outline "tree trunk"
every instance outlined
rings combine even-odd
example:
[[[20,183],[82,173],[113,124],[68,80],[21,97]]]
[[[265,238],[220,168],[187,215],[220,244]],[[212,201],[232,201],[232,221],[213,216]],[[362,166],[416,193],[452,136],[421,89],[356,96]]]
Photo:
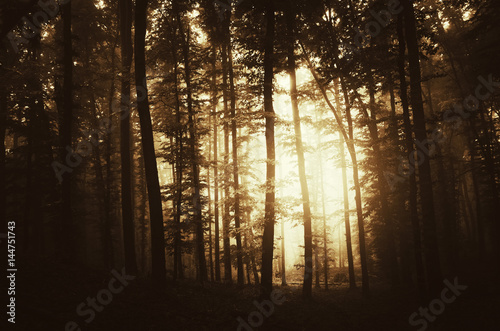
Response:
[[[217,63],[216,49],[215,45],[212,45],[213,50],[212,71],[212,104],[213,128],[214,160],[213,162],[214,166],[214,221],[215,224],[214,229],[215,235],[214,239],[215,261],[215,280],[219,282],[221,281],[220,268],[220,250],[219,227],[219,183],[218,160],[218,132],[217,128],[219,123],[217,112],[217,105],[218,101],[217,94],[217,80],[216,61]]]
[[[367,260],[365,236],[364,224],[362,208],[361,192],[361,188],[359,180],[359,173],[356,152],[354,143],[354,139],[352,119],[350,109],[349,97],[347,89],[341,77],[341,85],[344,95],[349,133],[349,136],[347,136],[340,117],[328,97],[325,90],[308,57],[305,55],[305,59],[316,82],[324,98],[332,112],[340,128],[341,133],[346,141],[349,153],[351,157],[353,168],[353,178],[356,196],[355,197],[357,214],[360,257],[362,273],[362,290],[363,296],[368,297],[369,295],[369,277],[368,273]],[[301,43],[301,46],[305,54],[305,48]]]
[[[61,146],[61,157],[64,165],[66,159],[70,157],[71,152],[66,149],[71,149],[72,143],[73,107],[73,63],[72,32],[72,18],[71,1],[61,6],[63,22],[63,42],[64,46],[63,57],[63,64],[64,70],[63,75],[64,79],[63,92],[63,109],[62,122],[60,126]],[[72,207],[72,175],[70,171],[66,171],[62,176],[62,206],[60,226],[61,253],[63,261],[68,263],[76,257],[75,235],[74,230]]]
[[[427,276],[428,283],[431,296],[436,294],[442,286],[442,278],[439,253],[437,240],[431,169],[429,156],[420,154],[423,158],[422,164],[419,167],[419,175],[420,195],[422,207],[424,243],[425,250],[424,251]],[[413,114],[415,136],[416,140],[423,144],[428,148],[427,140],[426,125],[422,97],[420,64],[419,59],[419,51],[414,10],[412,1],[407,0],[402,0],[404,11],[405,35],[407,44],[410,76],[410,96]]]
[[[339,134],[339,141],[342,171],[343,187],[344,217],[344,221],[346,233],[346,247],[348,262],[350,289],[356,288],[356,284],[354,270],[354,265],[352,248],[352,244],[350,222],[349,197],[348,191],[347,174],[347,166],[346,162],[344,146],[345,142],[344,137],[340,131]],[[335,98],[337,109],[340,109],[339,87],[338,86],[337,80],[334,80]],[[340,263],[339,266],[340,269]]]
[[[320,158],[319,162],[320,170],[320,181],[321,181],[320,185],[322,200],[322,209],[323,231],[323,240],[324,262],[324,269],[325,289],[328,290],[328,280],[329,270],[328,266],[329,262],[328,257],[328,251],[327,232],[326,215],[325,200],[324,179],[322,158],[321,151],[321,143],[320,134],[319,131],[317,135],[318,137],[318,148],[320,148]],[[339,246],[339,266],[340,268],[341,259],[340,243]]]
[[[223,238],[224,260],[224,265],[225,283],[232,283],[232,268],[231,261],[230,238],[230,234],[229,230],[230,226],[230,208],[229,195],[230,197],[229,188],[229,179],[230,175],[228,166],[229,164],[229,118],[230,114],[229,113],[228,103],[229,99],[228,94],[228,58],[227,45],[223,42],[222,49],[223,86],[224,119],[223,125],[224,137],[224,194]]]
[[[207,169],[208,203],[208,216],[209,220],[208,224],[209,230],[208,236],[209,250],[209,261],[210,277],[210,281],[213,282],[215,278],[214,277],[213,251],[212,236],[212,208],[211,187],[211,183],[210,168]],[[212,160],[212,145],[209,138],[209,141],[208,164],[211,164]],[[209,123],[208,127],[211,128],[212,124],[212,115],[210,114],[208,115]]]
[[[163,217],[161,196],[155,152],[153,133],[149,105],[146,76],[145,59],[145,39],[147,16],[147,0],[136,0],[135,23],[136,28],[135,35],[135,62],[136,84],[138,99],[138,109],[140,120],[142,143],[148,192],[150,210],[151,232],[152,276],[153,280],[160,289],[163,290],[166,275],[165,262],[165,244],[163,224]]]
[[[282,281],[281,285],[283,286],[287,286],[286,277],[286,266],[285,241],[285,236],[284,219],[282,218],[280,224],[281,222],[281,275]]]
[[[287,44],[288,52],[288,68],[290,79],[290,91],[293,114],[295,138],[295,143],[298,161],[299,175],[303,205],[304,237],[304,242],[305,250],[304,255],[305,263],[303,289],[303,296],[308,299],[312,297],[312,239],[311,216],[309,193],[306,175],[304,151],[303,147],[297,96],[296,75],[296,67],[294,50],[295,40],[294,34],[295,18],[295,12],[291,10],[286,11],[287,21],[287,31],[289,35],[289,39]]]
[[[416,176],[414,170],[409,177],[409,200],[410,218],[412,230],[417,283],[417,288],[421,302],[424,298],[425,288],[424,269],[423,264],[420,223],[418,209]],[[411,119],[410,119],[405,68],[405,52],[406,46],[404,35],[403,24],[404,16],[400,14],[397,21],[397,28],[399,49],[398,62],[398,68],[400,84],[400,98],[403,111],[403,121],[405,136],[405,155],[410,155],[414,150]]]
[[[369,114],[358,92],[356,90],[355,94],[361,106],[362,111],[368,124],[372,147],[375,157],[375,165],[376,185],[379,192],[380,200],[380,216],[384,225],[384,229],[386,234],[385,252],[390,271],[391,285],[394,287],[400,284],[397,258],[395,240],[393,221],[390,215],[388,203],[386,198],[389,193],[386,186],[386,180],[384,174],[384,168],[383,161],[379,145],[379,142],[376,113],[377,115],[377,106],[375,100],[375,85],[371,71],[368,75],[369,108],[370,107],[371,114]]]
[[[266,23],[265,44],[264,67],[264,107],[266,126],[265,134],[267,155],[266,166],[266,184],[265,207],[265,217],[262,244],[261,293],[263,298],[269,298],[272,291],[272,284],[273,274],[272,270],[273,264],[274,225],[275,221],[275,140],[274,130],[275,116],[273,105],[274,52],[275,26],[275,16],[273,2],[268,2],[266,6]]]
[[[104,201],[103,201],[105,213],[105,217],[102,223],[102,236],[105,264],[110,267],[114,266],[114,253],[113,248],[111,226],[112,220],[111,209],[112,211],[111,198],[112,187],[113,179],[112,181],[111,148],[112,133],[107,131],[106,140],[105,156],[106,164],[106,177],[104,197]],[[112,74],[112,78],[110,86],[107,118],[112,126],[113,110],[113,104],[115,92],[115,78],[114,74],[115,66],[115,50],[118,39],[117,37],[112,48],[111,60]]]
[[[238,143],[237,134],[236,111],[236,96],[234,78],[232,48],[232,44],[229,26],[229,22],[227,25],[227,38],[226,36],[229,63],[228,64],[229,73],[230,93],[231,119],[232,145],[233,169],[234,204],[235,233],[237,249],[237,269],[238,285],[244,285],[243,272],[242,243],[241,239],[240,220],[241,217],[240,212],[239,176],[238,169]]]
[[[137,274],[137,268],[135,244],[135,234],[134,217],[132,205],[131,161],[130,130],[130,69],[132,58],[131,25],[132,6],[130,0],[123,0],[119,2],[120,12],[121,55],[121,105],[120,128],[121,179],[121,200],[125,265],[126,271],[132,274]]]
[[[195,234],[197,261],[199,270],[198,279],[202,283],[208,279],[206,264],[203,222],[202,215],[202,210],[200,188],[200,172],[198,162],[198,149],[197,147],[198,141],[194,119],[195,116],[193,106],[193,101],[191,83],[191,72],[189,48],[190,38],[190,29],[188,25],[185,40],[182,25],[178,14],[178,20],[181,37],[183,40],[185,78],[187,93],[188,122],[190,141],[190,149],[192,160],[193,183],[194,189],[194,207],[195,213],[194,217],[195,229]]]
[[[182,123],[182,119],[179,90],[177,50],[175,46],[177,45],[177,37],[176,30],[172,27],[173,32],[171,38],[171,49],[173,61],[173,74],[175,90],[175,107],[176,127],[175,138],[176,150],[175,161],[176,165],[175,178],[176,187],[175,202],[174,229],[174,261],[173,280],[176,282],[177,278],[184,279],[184,272],[182,260],[182,245],[181,220],[183,212],[182,206],[183,194],[183,184],[182,184],[184,173],[183,154],[184,156],[184,145],[183,141],[184,127]]]

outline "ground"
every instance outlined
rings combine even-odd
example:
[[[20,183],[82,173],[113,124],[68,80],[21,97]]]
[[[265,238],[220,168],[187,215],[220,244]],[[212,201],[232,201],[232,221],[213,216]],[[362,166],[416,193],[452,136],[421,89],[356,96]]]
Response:
[[[175,285],[169,282],[164,293],[151,288],[147,279],[124,280],[130,284],[121,287],[119,282],[113,283],[113,288],[121,288],[120,292],[113,295],[108,305],[99,306],[92,321],[84,322],[91,316],[86,301],[88,297],[95,298],[101,290],[107,290],[111,279],[116,278],[116,274],[110,274],[46,262],[25,264],[18,272],[16,299],[17,303],[16,330],[78,330],[77,325],[83,330],[155,331],[172,330],[286,330],[418,330],[422,325],[412,326],[408,323],[410,315],[418,310],[420,305],[414,300],[415,295],[412,291],[401,288],[394,290],[373,281],[371,298],[364,299],[358,290],[349,291],[346,284],[333,284],[329,290],[314,288],[312,301],[307,302],[302,299],[300,285],[275,286],[282,293],[276,298],[284,301],[281,305],[265,306],[268,317],[261,316],[254,302],[262,303],[256,287],[248,285],[241,287],[212,283],[201,285],[193,281],[184,281]],[[461,279],[460,283],[468,286],[454,302],[445,305],[444,310],[426,329],[431,330],[498,330],[499,321],[500,295],[499,287],[487,282],[474,282]],[[262,325],[257,328],[260,315],[263,320]],[[79,305],[85,313],[76,313]],[[242,320],[250,324],[238,326]]]

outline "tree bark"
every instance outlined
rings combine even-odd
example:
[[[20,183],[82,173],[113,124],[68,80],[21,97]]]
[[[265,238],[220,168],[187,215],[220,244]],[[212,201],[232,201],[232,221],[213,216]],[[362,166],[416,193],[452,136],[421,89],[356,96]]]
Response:
[[[223,80],[223,93],[224,115],[223,127],[224,137],[224,165],[223,169],[224,177],[224,201],[223,230],[224,267],[225,281],[227,283],[232,283],[232,268],[231,261],[230,238],[230,234],[229,230],[230,226],[230,205],[229,198],[230,194],[229,189],[230,188],[229,181],[230,175],[228,166],[229,164],[229,125],[230,117],[228,105],[229,100],[228,93],[228,52],[226,43],[223,43],[222,48],[222,58]]]
[[[415,172],[411,172],[409,178],[409,200],[410,218],[413,236],[414,254],[415,260],[417,287],[421,301],[423,301],[425,292],[425,279],[422,253],[421,230],[418,209],[416,176]],[[409,110],[409,103],[407,93],[407,88],[405,66],[405,54],[406,44],[404,35],[403,24],[404,16],[400,14],[397,21],[397,29],[399,50],[398,61],[398,69],[400,84],[400,98],[403,111],[403,123],[405,135],[405,155],[410,155],[414,149],[412,127]]]
[[[266,27],[265,40],[264,69],[264,107],[266,127],[265,131],[267,156],[266,165],[266,184],[264,229],[262,243],[261,293],[263,298],[269,298],[272,291],[273,267],[273,255],[275,212],[275,139],[274,131],[275,115],[273,105],[273,89],[274,67],[275,16],[273,1],[267,3],[265,11]]]
[[[295,45],[294,29],[295,23],[295,12],[291,10],[286,11],[287,31],[289,35],[289,39],[287,44],[288,58],[288,68],[290,79],[290,91],[294,125],[295,139],[295,143],[298,161],[299,175],[303,205],[304,239],[304,248],[305,246],[304,256],[305,262],[304,277],[302,293],[304,297],[308,299],[312,297],[312,235],[310,203],[308,185],[306,175],[304,151],[300,123],[300,117],[298,105],[296,80]],[[316,260],[318,259],[317,255]]]
[[[344,221],[346,233],[346,247],[348,262],[349,278],[350,288],[351,290],[356,288],[356,284],[354,270],[354,264],[352,248],[352,244],[350,222],[349,197],[348,191],[347,174],[347,165],[345,155],[345,151],[344,146],[345,142],[344,137],[340,131],[339,134],[339,141],[342,171],[343,189],[344,215]],[[337,80],[334,80],[335,98],[337,109],[340,109],[339,87],[338,86]]]
[[[227,25],[227,37],[226,37],[228,53],[228,62],[230,91],[231,123],[232,145],[233,169],[234,206],[235,232],[237,251],[237,281],[239,286],[244,284],[242,245],[241,236],[240,221],[241,217],[240,212],[239,174],[238,169],[238,140],[237,133],[236,110],[236,96],[234,80],[233,60],[232,51],[232,44],[229,26],[229,22]]]
[[[214,245],[215,255],[214,259],[215,267],[215,280],[219,282],[221,281],[220,268],[220,250],[219,227],[219,182],[218,159],[218,124],[219,124],[217,112],[217,105],[218,101],[217,94],[217,80],[216,61],[217,63],[216,49],[215,45],[212,45],[213,50],[212,71],[212,101],[213,131],[214,161],[213,160],[214,168],[214,224],[215,222],[214,229],[215,234],[214,241]]]
[[[138,110],[140,119],[141,133],[143,151],[150,209],[151,231],[152,276],[153,280],[160,289],[163,290],[166,275],[165,262],[165,246],[162,205],[154,143],[153,132],[149,107],[145,62],[145,36],[147,24],[147,0],[136,0],[135,23],[135,60],[136,86],[138,98]]]
[[[125,265],[126,271],[132,274],[137,274],[137,268],[135,244],[135,236],[134,215],[132,205],[131,161],[130,130],[130,70],[132,58],[131,25],[132,6],[130,0],[123,0],[119,2],[120,12],[121,55],[121,101],[120,132],[121,177],[121,200]]]
[[[418,170],[419,175],[420,197],[422,208],[422,212],[424,243],[424,252],[428,284],[431,296],[437,293],[442,286],[442,278],[438,245],[437,241],[433,192],[431,169],[429,156],[423,154],[423,160]],[[423,144],[428,148],[425,117],[422,98],[421,77],[419,57],[419,51],[414,10],[412,1],[407,0],[403,0],[405,35],[407,44],[410,78],[410,96],[413,114],[414,124],[414,131],[416,140]]]
[[[60,126],[61,144],[61,155],[64,165],[66,157],[69,158],[71,153],[67,149],[71,149],[72,143],[73,107],[73,59],[72,36],[72,18],[71,1],[61,7],[63,22],[63,64],[64,70],[63,75],[64,79],[63,92],[63,109],[62,122]],[[60,239],[62,243],[60,251],[64,262],[68,263],[74,258],[76,253],[72,206],[72,175],[70,171],[66,171],[62,176],[62,194],[60,230]]]

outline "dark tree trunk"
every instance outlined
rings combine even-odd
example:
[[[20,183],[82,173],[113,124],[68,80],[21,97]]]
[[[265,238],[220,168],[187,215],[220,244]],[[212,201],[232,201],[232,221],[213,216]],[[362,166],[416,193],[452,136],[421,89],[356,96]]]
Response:
[[[104,199],[104,203],[105,217],[102,223],[102,242],[105,264],[108,266],[114,266],[114,254],[113,249],[111,228],[112,218],[111,212],[112,208],[111,203],[111,197],[113,178],[112,179],[111,150],[111,145],[112,135],[109,131],[106,136],[106,153],[105,157],[106,161],[106,177]],[[115,79],[113,74],[110,87],[107,118],[112,121],[114,95],[115,93]],[[115,46],[114,44],[111,56],[112,58],[111,63],[113,72],[114,74],[115,56]]]
[[[175,200],[174,231],[174,261],[173,280],[176,282],[177,278],[184,279],[184,273],[182,259],[182,245],[181,220],[183,212],[182,206],[183,194],[183,184],[182,184],[184,172],[183,161],[184,150],[183,135],[184,131],[182,121],[181,109],[178,78],[178,68],[177,51],[176,47],[177,43],[177,39],[176,30],[173,28],[171,47],[173,62],[173,75],[175,90],[175,110],[176,124],[175,141],[176,147],[175,164],[175,185],[176,189]]]
[[[407,88],[405,66],[405,53],[406,45],[404,35],[403,24],[404,16],[400,14],[397,21],[398,47],[399,47],[398,62],[398,71],[400,83],[400,98],[403,111],[403,124],[405,135],[405,155],[407,156],[414,151],[413,136],[413,131],[410,118],[408,97],[407,94]],[[410,220],[412,229],[415,261],[417,287],[421,302],[425,293],[425,281],[423,264],[420,221],[418,213],[416,176],[414,170],[409,177],[409,202]]]
[[[219,282],[221,281],[220,266],[220,250],[219,227],[219,183],[218,160],[218,124],[219,124],[217,112],[217,77],[216,64],[217,58],[215,45],[213,45],[212,76],[212,105],[213,125],[214,163],[214,204],[214,245],[215,255],[214,259],[215,267],[215,280]]]
[[[274,225],[275,221],[275,144],[274,130],[275,116],[273,105],[274,51],[275,29],[275,20],[274,7],[272,2],[268,2],[266,6],[266,25],[265,44],[264,67],[264,108],[266,124],[266,148],[267,152],[266,173],[265,219],[262,243],[262,260],[261,277],[262,297],[268,298],[272,291],[272,284],[273,274],[272,270],[273,264]]]
[[[388,194],[384,172],[384,167],[382,155],[380,150],[377,124],[377,107],[375,99],[374,84],[371,71],[368,75],[368,85],[370,113],[369,115],[358,92],[355,92],[365,118],[368,124],[372,147],[375,157],[375,163],[376,185],[379,192],[380,200],[380,214],[384,227],[386,237],[385,238],[385,255],[389,264],[391,284],[394,287],[399,284],[399,275],[395,241],[394,228],[393,221],[389,212],[389,206],[386,198]]]
[[[145,39],[147,16],[147,0],[137,0],[135,14],[135,61],[136,83],[138,98],[138,109],[140,120],[142,143],[148,191],[151,227],[152,279],[160,289],[163,289],[166,275],[165,262],[165,246],[162,205],[156,158],[155,153],[153,133],[149,105],[146,76],[145,57]]]
[[[230,96],[231,120],[232,149],[233,167],[234,208],[235,232],[237,251],[237,279],[238,285],[244,285],[243,272],[243,263],[242,246],[240,224],[241,215],[240,214],[239,174],[238,169],[238,141],[237,132],[236,109],[236,96],[234,80],[233,60],[232,51],[232,43],[229,22],[227,24],[226,37],[228,56],[228,68],[229,74]]]
[[[62,121],[60,126],[61,148],[61,153],[62,163],[65,164],[65,160],[72,154],[67,149],[71,149],[72,143],[73,107],[73,59],[72,36],[72,18],[71,1],[61,7],[63,22],[63,42],[64,46],[63,57],[63,64],[64,70],[63,75],[64,79],[63,92],[63,104]],[[72,177],[71,172],[67,171],[62,176],[62,204],[60,227],[61,253],[63,261],[68,263],[76,256],[75,237],[72,210]]]
[[[286,286],[287,285],[286,276],[286,266],[285,241],[285,236],[284,219],[282,218],[280,224],[281,222],[281,276],[282,280],[281,284],[282,286]]]
[[[431,170],[429,156],[423,154],[423,160],[418,170],[419,176],[420,194],[420,198],[422,206],[422,212],[424,243],[424,252],[428,284],[431,295],[437,294],[442,286],[442,278],[440,261],[436,231],[436,227]],[[414,9],[411,1],[407,0],[403,0],[405,35],[407,44],[410,76],[410,96],[413,114],[415,139],[429,148],[427,143],[426,123],[422,99],[421,78],[419,55],[419,50]]]
[[[191,156],[191,162],[193,181],[194,195],[193,199],[194,207],[194,220],[195,232],[196,252],[198,267],[198,280],[202,283],[208,279],[206,263],[204,235],[200,186],[200,177],[198,149],[197,147],[198,139],[196,131],[195,116],[193,106],[193,98],[191,82],[191,70],[189,45],[191,36],[190,27],[188,26],[185,35],[183,31],[183,24],[180,18],[179,12],[177,10],[177,19],[183,44],[184,65],[188,114],[189,145]]]
[[[325,202],[324,177],[321,150],[320,148],[320,158],[319,162],[320,168],[320,179],[321,183],[320,185],[322,200],[322,207],[323,243],[324,265],[324,269],[325,289],[328,290],[329,266],[328,251],[327,228],[327,222]],[[342,259],[341,256],[340,245],[339,241],[339,268]],[[321,148],[321,144],[320,133],[318,133],[318,147]]]
[[[132,11],[132,5],[130,0],[123,0],[119,2],[120,12],[121,55],[121,98],[120,135],[121,175],[121,202],[125,265],[126,271],[132,274],[137,274],[137,268],[135,242],[135,236],[134,215],[132,205],[131,158],[130,133],[130,70],[132,59],[132,43],[131,39]]]
[[[210,168],[208,168],[207,171],[208,201],[208,216],[209,220],[208,225],[209,234],[208,232],[209,256],[210,281],[213,282],[215,278],[214,277],[213,251],[212,225],[212,210],[211,187],[211,181]],[[209,139],[208,165],[212,163],[212,145]],[[212,126],[212,115],[210,114],[208,115],[209,123],[208,127],[211,128]]]
[[[230,238],[230,205],[229,198],[230,194],[229,189],[230,187],[229,182],[230,174],[228,166],[229,164],[229,118],[230,115],[228,105],[229,100],[228,91],[228,58],[227,45],[223,42],[222,49],[222,58],[223,80],[223,93],[224,115],[223,131],[224,131],[224,177],[224,205],[223,228],[224,269],[225,279],[225,283],[232,283],[232,270],[231,261]]]
[[[362,275],[362,292],[365,297],[369,296],[369,279],[367,262],[367,258],[365,236],[364,222],[362,208],[361,187],[359,179],[359,174],[356,151],[355,152],[354,138],[353,123],[351,114],[351,110],[348,92],[342,79],[341,80],[341,86],[343,90],[346,108],[346,114],[348,125],[349,135],[348,140],[349,138],[348,146],[351,157],[353,169],[353,178],[355,189],[355,197],[357,214],[358,230],[359,245]]]

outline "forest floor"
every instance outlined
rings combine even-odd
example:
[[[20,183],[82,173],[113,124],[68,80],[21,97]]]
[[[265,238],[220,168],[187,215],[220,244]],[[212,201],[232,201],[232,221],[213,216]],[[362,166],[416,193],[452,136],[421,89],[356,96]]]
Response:
[[[250,285],[240,287],[214,283],[207,283],[203,286],[191,281],[184,281],[176,285],[168,284],[164,294],[152,288],[145,279],[122,280],[122,283],[130,283],[108,299],[103,293],[110,288],[110,282],[116,275],[50,263],[24,265],[18,272],[16,330],[41,330],[45,331],[70,330],[126,331],[201,330],[340,330],[425,330],[420,323],[413,327],[409,323],[409,316],[421,307],[414,299],[414,294],[407,290],[392,291],[386,286],[372,282],[372,293],[370,299],[364,299],[358,290],[349,291],[347,284],[333,284],[329,290],[313,288],[313,301],[305,302],[301,296],[301,285],[276,286],[281,295],[282,304],[264,308],[273,312],[267,317],[261,315],[254,302],[263,303],[258,297],[258,288]],[[500,290],[498,285],[490,282],[476,282],[459,279],[460,285],[469,285],[454,302],[445,304],[444,311],[425,329],[430,330],[500,330]],[[96,309],[90,308],[87,298],[99,297],[98,292],[106,305],[97,304]],[[113,282],[112,289],[120,288],[120,283]],[[76,311],[80,305],[80,314]],[[96,318],[90,319],[94,313]],[[249,324],[243,325],[242,320]]]

